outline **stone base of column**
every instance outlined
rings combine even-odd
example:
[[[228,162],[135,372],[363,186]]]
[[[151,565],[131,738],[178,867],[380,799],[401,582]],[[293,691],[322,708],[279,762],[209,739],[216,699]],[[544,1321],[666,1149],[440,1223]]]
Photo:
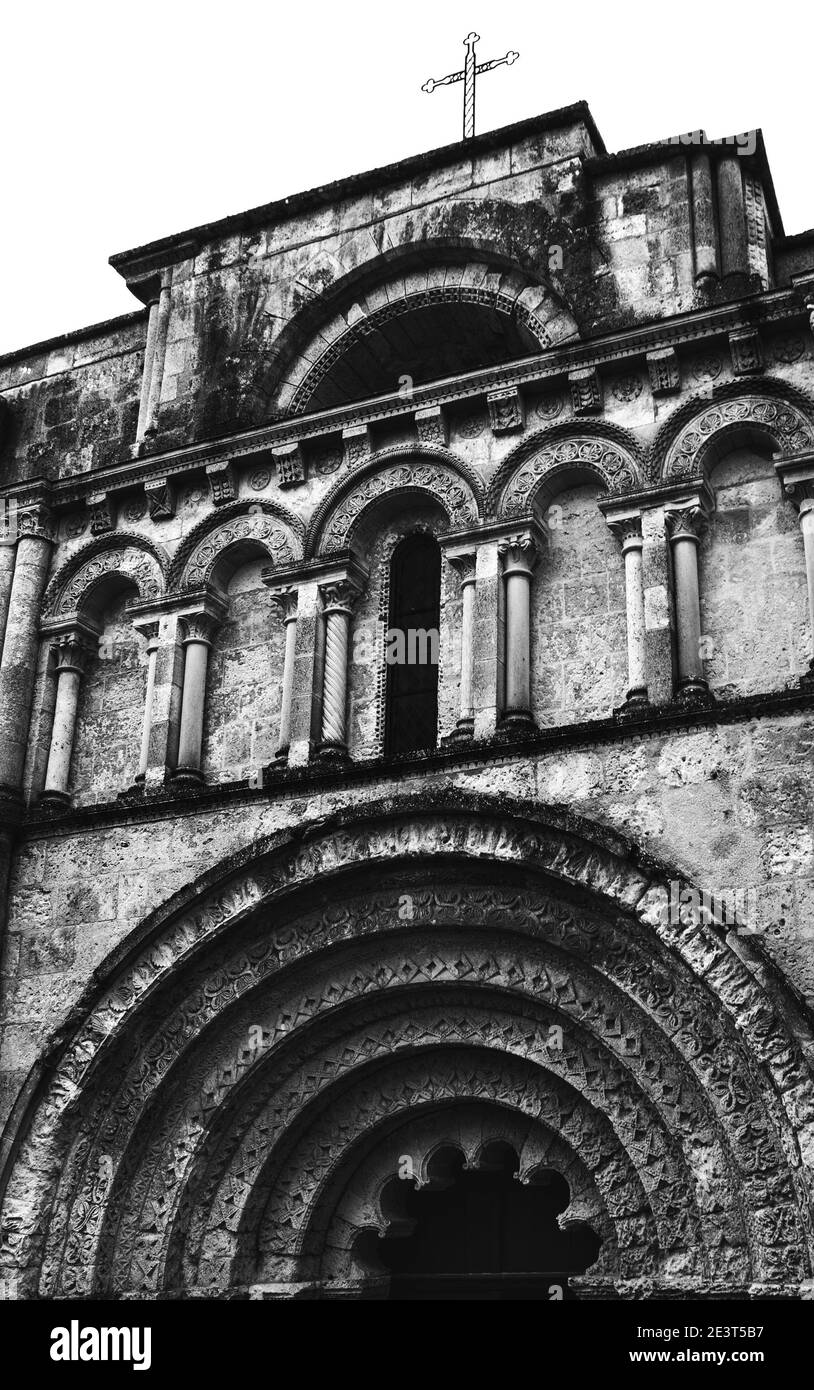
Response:
[[[454,730],[442,739],[442,746],[449,746],[471,742],[474,735],[474,717],[461,717],[457,722]]]
[[[316,751],[316,756],[319,761],[325,763],[346,763],[350,762],[347,745],[338,743],[329,742],[325,742],[318,745]]]
[[[203,772],[199,769],[187,767],[178,767],[173,771],[170,781],[174,784],[202,785],[205,780]]]
[[[38,800],[38,807],[45,808],[51,807],[59,809],[73,806],[72,798],[68,793],[55,790],[49,790],[42,793]]]
[[[520,710],[511,710],[502,715],[496,731],[496,736],[512,736],[520,734],[534,733],[538,732],[536,723],[530,711]]]
[[[676,692],[675,699],[676,703],[684,705],[702,707],[710,706],[716,703],[714,695],[710,691],[706,681],[700,680],[692,680],[680,685]]]
[[[614,718],[619,721],[633,721],[653,709],[646,688],[638,688],[628,692],[624,703],[613,711]]]

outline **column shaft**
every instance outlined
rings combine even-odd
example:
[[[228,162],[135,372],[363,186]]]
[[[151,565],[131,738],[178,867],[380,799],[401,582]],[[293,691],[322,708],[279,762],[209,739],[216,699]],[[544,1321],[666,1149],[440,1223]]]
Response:
[[[0,674],[0,787],[15,789],[19,787],[24,768],[31,703],[36,672],[37,645],[41,601],[49,564],[51,539],[42,534],[24,534],[19,540],[9,603]]]
[[[703,514],[699,506],[690,506],[666,514],[673,559],[678,679],[676,692],[679,698],[691,698],[709,695],[700,648],[701,628],[698,563],[698,528],[703,519]]]
[[[536,557],[536,549],[532,536],[524,533],[501,542],[500,551],[504,558],[504,581],[506,588],[506,669],[505,674],[506,690],[504,723],[529,725],[533,723],[531,712],[530,671],[530,602],[532,573]]]
[[[291,720],[293,693],[296,640],[296,613],[285,619],[285,646],[281,701],[280,723],[277,753],[278,758],[287,757],[291,740]]]
[[[201,763],[207,670],[210,643],[208,639],[201,636],[190,636],[185,639],[185,660],[178,759],[176,776],[201,780]]]

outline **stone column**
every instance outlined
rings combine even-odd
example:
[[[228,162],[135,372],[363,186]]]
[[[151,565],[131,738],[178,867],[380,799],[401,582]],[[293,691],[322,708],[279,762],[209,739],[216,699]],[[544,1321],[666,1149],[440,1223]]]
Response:
[[[80,685],[90,651],[82,634],[72,631],[59,636],[51,646],[57,683],[56,700],[44,790],[41,801],[61,804],[70,803],[69,786],[71,759],[74,741]]]
[[[500,542],[499,551],[503,561],[503,578],[505,587],[506,637],[505,660],[505,707],[502,721],[504,725],[533,728],[530,685],[530,597],[533,572],[537,559],[537,545],[530,530],[505,538]]]
[[[621,544],[625,567],[626,611],[628,663],[628,688],[626,694],[626,707],[631,708],[647,706],[649,702],[647,683],[645,628],[645,608],[643,574],[643,552],[644,542],[640,515],[607,516],[608,525]]]
[[[185,656],[178,756],[178,761],[174,776],[177,780],[199,782],[203,780],[201,761],[209,652],[218,622],[217,616],[207,612],[183,615],[181,619],[182,639]]]
[[[709,700],[709,692],[704,673],[700,647],[701,629],[698,570],[698,548],[700,531],[704,520],[704,511],[698,500],[694,499],[668,507],[665,514],[672,553],[676,623],[677,661],[677,678],[676,697],[681,700]]]
[[[20,514],[19,522],[20,534],[17,545],[0,670],[0,795],[17,795],[24,768],[33,689],[36,673],[40,609],[47,576],[53,539],[48,514],[41,508]]]
[[[281,704],[279,734],[276,752],[276,760],[287,761],[291,744],[292,708],[294,685],[298,596],[296,588],[283,586],[271,589],[271,596],[280,609],[285,627],[285,645],[282,680]]]
[[[320,753],[324,758],[347,758],[347,727],[348,652],[352,611],[361,591],[361,586],[349,576],[319,585],[322,598],[325,632]]]
[[[446,551],[446,559],[459,576],[461,591],[461,653],[459,705],[459,715],[452,738],[456,741],[466,741],[473,737],[475,724],[473,696],[474,656],[474,630],[476,579],[476,553],[474,549]]]

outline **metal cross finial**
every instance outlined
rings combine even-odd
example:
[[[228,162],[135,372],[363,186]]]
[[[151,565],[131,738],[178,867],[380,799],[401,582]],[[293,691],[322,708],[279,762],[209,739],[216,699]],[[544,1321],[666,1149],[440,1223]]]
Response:
[[[475,60],[475,46],[481,36],[471,31],[464,41],[467,50],[464,69],[450,74],[441,79],[429,79],[420,89],[430,94],[435,88],[461,81],[464,81],[464,106],[463,139],[470,139],[475,136],[475,80],[477,74],[484,73],[504,64],[512,65],[520,55],[514,51],[509,51],[504,57],[477,64]]]

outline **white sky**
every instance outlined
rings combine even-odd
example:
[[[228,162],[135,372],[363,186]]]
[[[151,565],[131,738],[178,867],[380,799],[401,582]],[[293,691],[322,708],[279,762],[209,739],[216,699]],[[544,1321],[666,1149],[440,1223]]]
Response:
[[[15,0],[5,0],[0,23],[0,189],[0,353],[139,307],[106,259],[152,239],[461,138],[461,84],[424,94],[420,85],[462,66],[464,35],[476,28],[480,62],[519,49],[520,61],[483,76],[478,87],[478,132],[586,98],[610,151],[702,127],[714,137],[762,126],[787,233],[814,226],[810,61],[814,24],[810,0],[658,2],[654,0],[572,0],[568,4],[470,0],[375,0],[288,0],[162,0]]]

